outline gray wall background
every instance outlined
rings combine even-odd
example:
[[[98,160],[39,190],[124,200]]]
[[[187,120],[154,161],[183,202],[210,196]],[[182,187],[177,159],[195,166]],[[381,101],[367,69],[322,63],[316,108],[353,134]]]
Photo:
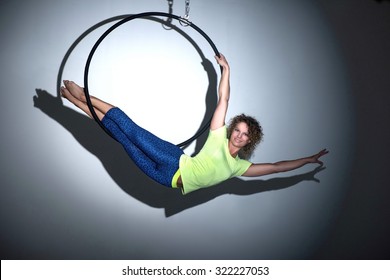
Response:
[[[96,124],[58,96],[58,79],[70,79],[82,84],[85,61],[94,42],[113,22],[103,24],[105,20],[121,15],[150,11],[168,11],[168,1],[159,0],[137,1],[34,1],[30,3],[0,0],[1,115],[2,140],[1,151],[1,214],[0,253],[2,259],[341,259],[380,259],[389,257],[389,195],[387,169],[389,134],[390,3],[386,1],[354,0],[309,1],[203,0],[191,1],[190,19],[205,31],[228,59],[232,69],[229,118],[243,111],[259,119],[265,129],[265,138],[252,158],[253,162],[270,162],[309,155],[325,147],[332,152],[324,158],[325,169],[308,166],[296,171],[252,180],[234,179],[212,188],[185,196],[153,183],[135,167],[118,144],[107,136]],[[91,66],[90,91],[99,97],[119,105],[135,120],[158,135],[176,143],[191,137],[215,105],[215,90],[220,73],[208,44],[193,31],[174,22],[183,31],[165,30],[162,25],[151,20],[139,20],[120,27],[100,46]],[[184,150],[190,154],[197,150],[206,135],[197,140]],[[173,13],[184,14],[184,1],[174,1]]]

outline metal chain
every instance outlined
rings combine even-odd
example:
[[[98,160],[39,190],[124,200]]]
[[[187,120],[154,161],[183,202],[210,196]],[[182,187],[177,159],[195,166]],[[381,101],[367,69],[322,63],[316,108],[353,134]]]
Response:
[[[167,0],[168,2],[169,10],[170,14],[172,12],[173,2],[175,1],[171,0]]]
[[[172,24],[172,18],[167,18],[165,23],[162,24],[164,29],[169,30],[173,28],[169,26]],[[173,10],[173,0],[168,0],[168,13],[171,14],[172,14]]]
[[[185,13],[184,18],[188,20],[189,19],[190,5],[190,0],[186,0],[185,3]]]
[[[180,25],[185,26],[187,26],[191,24],[191,23],[189,20],[190,4],[190,0],[185,0],[185,7],[184,16],[180,17],[181,18],[179,21]],[[166,22],[164,23],[163,24],[163,28],[169,30],[171,29],[170,25],[172,24],[172,18],[167,18]],[[173,10],[173,4],[174,0],[167,0],[169,9],[169,14],[172,14]]]

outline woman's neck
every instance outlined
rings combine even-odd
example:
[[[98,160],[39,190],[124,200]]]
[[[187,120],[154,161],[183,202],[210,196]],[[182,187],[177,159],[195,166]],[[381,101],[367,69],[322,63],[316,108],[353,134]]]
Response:
[[[240,150],[240,148],[236,147],[229,141],[228,143],[228,147],[230,154],[233,158],[237,157],[238,154]]]

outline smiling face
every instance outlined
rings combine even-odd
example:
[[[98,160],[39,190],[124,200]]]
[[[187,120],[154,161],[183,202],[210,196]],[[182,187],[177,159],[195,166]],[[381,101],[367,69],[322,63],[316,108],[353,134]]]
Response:
[[[248,125],[244,122],[238,122],[232,131],[230,137],[229,141],[232,146],[238,149],[240,149],[246,146],[250,142]]]
[[[230,151],[236,154],[238,150],[240,158],[249,159],[252,154],[254,150],[263,138],[263,133],[262,128],[260,124],[254,117],[248,116],[244,114],[240,114],[232,118],[229,123],[228,128],[227,134],[229,141],[229,147]]]

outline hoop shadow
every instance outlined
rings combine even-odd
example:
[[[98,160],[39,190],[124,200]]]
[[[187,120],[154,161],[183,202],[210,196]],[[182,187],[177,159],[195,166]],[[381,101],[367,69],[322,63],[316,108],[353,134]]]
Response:
[[[152,207],[159,208],[164,208],[166,217],[172,216],[185,210],[199,205],[225,194],[246,195],[287,188],[306,180],[320,182],[314,176],[325,168],[319,167],[310,172],[294,176],[265,180],[243,181],[237,178],[226,181],[216,186],[199,191],[183,196],[179,191],[164,187],[156,183],[139,170],[123,149],[121,145],[106,134],[94,120],[68,107],[64,106],[59,93],[59,88],[64,67],[72,51],[79,42],[92,31],[109,22],[123,18],[128,15],[124,15],[105,20],[95,25],[82,34],[72,45],[66,54],[61,64],[57,82],[58,89],[56,97],[42,89],[36,89],[36,94],[33,98],[34,106],[56,121],[71,133],[76,140],[87,150],[96,156],[101,162],[111,177],[121,189],[134,198]],[[202,63],[209,79],[209,85],[206,96],[206,111],[201,127],[209,120],[215,108],[217,100],[217,75],[211,62],[206,59],[197,45],[188,35],[184,33],[186,37],[202,57]],[[207,133],[202,133],[196,141],[195,154],[200,150],[207,138]],[[169,23],[157,20],[165,25]]]

